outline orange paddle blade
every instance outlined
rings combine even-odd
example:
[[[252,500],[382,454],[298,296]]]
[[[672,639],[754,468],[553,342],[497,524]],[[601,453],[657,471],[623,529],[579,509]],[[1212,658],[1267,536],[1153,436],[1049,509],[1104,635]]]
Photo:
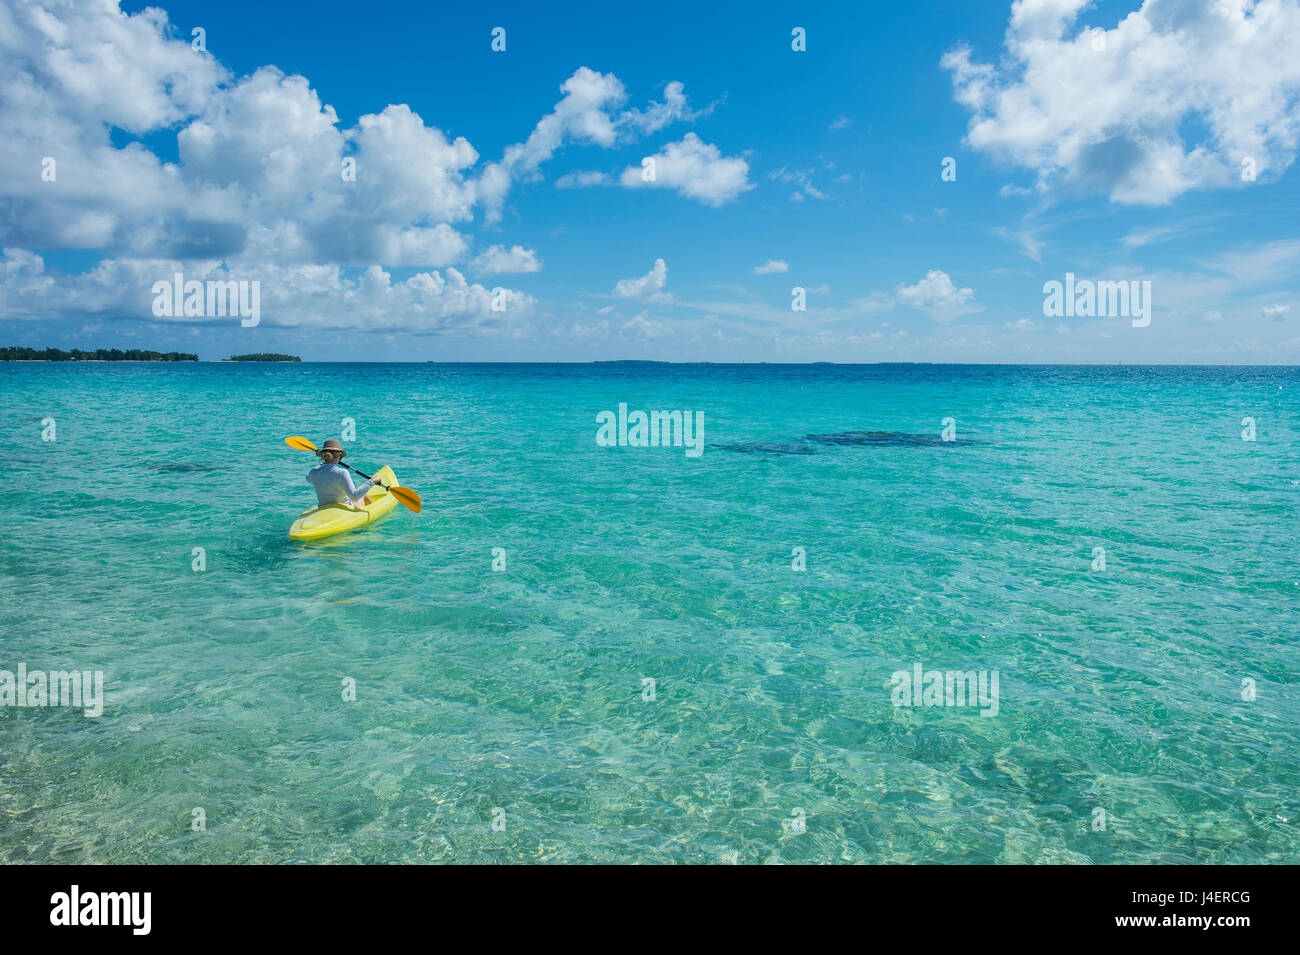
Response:
[[[418,513],[422,510],[422,503],[418,493],[408,488],[396,486],[389,486],[388,491],[402,504],[413,512]]]
[[[285,438],[285,443],[296,449],[310,451],[314,452],[318,450],[316,445],[304,437],[295,436]]]

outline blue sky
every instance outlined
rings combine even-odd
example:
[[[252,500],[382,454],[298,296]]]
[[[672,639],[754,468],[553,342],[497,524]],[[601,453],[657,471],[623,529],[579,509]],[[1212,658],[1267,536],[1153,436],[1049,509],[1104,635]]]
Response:
[[[133,3],[0,0],[0,246],[0,339],[4,344],[179,349],[215,359],[234,352],[287,351],[313,360],[550,360],[1300,363],[1300,191],[1294,162],[1300,128],[1300,4],[1293,0],[1236,3],[1025,1],[1019,4],[730,4],[432,6],[327,4],[163,3],[164,17]],[[228,316],[155,317],[152,286],[179,271],[187,278],[260,282],[260,315],[254,328]],[[1069,274],[1096,282],[1151,282],[1151,320],[1045,315],[1043,284]],[[644,156],[657,157],[656,182],[639,181]],[[505,52],[491,50],[493,27],[505,28]],[[206,52],[191,49],[192,28],[204,28]],[[793,28],[806,30],[806,51],[791,50]],[[339,175],[345,158],[356,160],[356,182]],[[793,288],[805,289],[806,311],[792,310]],[[943,158],[955,159],[955,180],[941,179]],[[41,178],[46,158],[57,161],[54,181]]]

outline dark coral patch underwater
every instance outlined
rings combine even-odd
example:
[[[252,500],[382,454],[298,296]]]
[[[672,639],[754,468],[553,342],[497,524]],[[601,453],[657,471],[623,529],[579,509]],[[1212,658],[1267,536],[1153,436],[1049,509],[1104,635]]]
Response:
[[[968,440],[959,441],[944,441],[939,434],[915,434],[902,432],[880,431],[847,431],[829,434],[809,434],[804,436],[805,440],[823,444],[847,446],[900,447],[923,447],[942,446],[949,447],[961,443],[965,444],[974,443]]]

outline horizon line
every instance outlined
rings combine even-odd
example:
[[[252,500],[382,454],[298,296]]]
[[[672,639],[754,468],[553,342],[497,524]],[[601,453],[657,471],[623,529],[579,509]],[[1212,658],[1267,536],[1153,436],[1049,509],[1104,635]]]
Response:
[[[224,364],[236,365],[257,364],[295,365],[308,364],[346,365],[359,364],[514,365],[585,365],[606,364],[730,366],[764,365],[778,367],[809,367],[823,365],[842,367],[869,367],[891,365],[950,367],[1048,367],[1071,368],[1300,368],[1300,364],[1272,363],[1090,362],[1020,362],[1004,361],[970,362],[908,361],[842,362],[821,360],[797,362],[749,361],[683,361],[648,359],[546,360],[404,360],[400,359],[378,360],[327,360],[299,358],[293,361],[259,361],[220,359],[171,360],[129,359],[3,359],[0,364],[146,364],[169,365]]]

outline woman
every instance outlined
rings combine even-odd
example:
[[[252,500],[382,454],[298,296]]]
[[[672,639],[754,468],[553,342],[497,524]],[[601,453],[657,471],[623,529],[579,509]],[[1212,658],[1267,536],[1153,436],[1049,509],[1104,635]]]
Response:
[[[377,483],[373,478],[355,487],[349,472],[339,463],[347,454],[338,440],[328,439],[316,453],[323,463],[310,471],[306,479],[317,491],[319,505],[344,504],[355,506],[358,499],[362,499],[362,506],[372,503],[366,493]]]

